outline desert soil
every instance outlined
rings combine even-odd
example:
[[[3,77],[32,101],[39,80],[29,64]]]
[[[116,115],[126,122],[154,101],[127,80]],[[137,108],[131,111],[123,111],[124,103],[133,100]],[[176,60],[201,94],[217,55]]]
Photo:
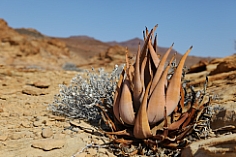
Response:
[[[77,128],[76,130],[69,129],[73,122],[77,125],[80,126],[93,129],[91,126],[81,121],[71,120],[65,117],[55,116],[47,109],[48,105],[53,102],[54,96],[55,94],[59,93],[59,84],[64,84],[69,85],[71,79],[79,72],[64,71],[28,69],[18,66],[13,67],[11,66],[2,65],[0,68],[0,111],[0,156],[6,157],[4,156],[12,157],[17,156],[21,157],[30,156],[39,156],[50,157],[55,156],[59,157],[72,156],[114,156],[108,149],[102,148],[96,149],[96,148],[84,150],[82,149],[91,144],[102,144],[109,141],[105,137],[93,135]],[[212,102],[213,105],[219,105],[225,108],[216,115],[212,123],[212,128],[217,128],[226,125],[235,125],[235,113],[236,71],[232,71],[225,73],[220,73],[209,77],[209,93],[218,96],[217,100]],[[202,86],[204,81],[205,72],[190,74],[186,77],[193,80],[193,84]]]
[[[103,144],[106,140],[102,141],[103,138],[87,133],[82,130],[77,130],[65,129],[71,126],[70,121],[72,120],[62,117],[54,116],[51,112],[47,110],[48,104],[53,103],[54,95],[59,92],[59,84],[69,84],[71,79],[78,73],[76,72],[56,71],[32,70],[19,68],[15,68],[8,66],[1,66],[0,71],[0,128],[0,156],[5,157],[35,157],[43,156],[46,157],[58,156],[56,157],[74,156],[85,156],[85,153],[77,153],[79,152],[88,145],[92,143],[97,144]],[[114,156],[109,151],[101,147],[98,151],[95,149],[89,149],[85,152],[91,156],[95,155],[100,156]],[[72,121],[78,124],[89,128],[86,123],[82,123],[78,121]]]

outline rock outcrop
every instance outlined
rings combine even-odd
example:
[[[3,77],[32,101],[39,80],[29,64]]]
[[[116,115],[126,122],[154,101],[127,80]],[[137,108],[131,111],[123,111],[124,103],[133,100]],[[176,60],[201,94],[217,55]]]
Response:
[[[7,22],[0,18],[0,49],[1,55],[0,64],[5,65],[32,65],[44,68],[48,68],[51,69],[60,67],[63,62],[62,60],[65,59],[65,60],[69,58],[70,53],[65,43],[57,39],[48,37],[45,36],[33,29],[14,29],[8,26]],[[46,62],[52,64],[45,64]]]

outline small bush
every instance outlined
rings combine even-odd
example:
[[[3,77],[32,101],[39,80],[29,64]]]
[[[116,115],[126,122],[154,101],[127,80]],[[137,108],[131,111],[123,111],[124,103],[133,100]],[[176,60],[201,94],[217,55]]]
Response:
[[[95,122],[101,119],[100,111],[96,105],[97,104],[110,106],[111,107],[113,103],[113,96],[116,88],[116,84],[119,78],[121,72],[124,66],[117,66],[117,64],[111,73],[106,72],[101,68],[96,71],[93,68],[91,71],[87,70],[81,74],[79,74],[72,79],[69,86],[63,85],[59,85],[60,89],[59,94],[55,95],[53,103],[49,105],[48,109],[52,111],[53,113],[59,115],[63,115],[72,118],[77,118]]]

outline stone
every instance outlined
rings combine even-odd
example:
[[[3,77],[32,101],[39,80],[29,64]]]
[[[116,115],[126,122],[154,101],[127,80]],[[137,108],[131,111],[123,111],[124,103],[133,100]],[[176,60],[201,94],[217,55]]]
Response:
[[[59,116],[51,115],[50,118],[56,120],[56,121],[60,121],[64,122],[66,118],[61,116]]]
[[[27,86],[25,87],[24,88],[22,91],[23,94],[25,94],[34,96],[45,95],[49,93],[45,90],[36,88],[36,87]]]
[[[191,66],[187,73],[189,74],[192,73],[196,73],[201,72],[207,70],[208,61],[206,60],[200,60],[199,63],[196,64]]]
[[[216,138],[212,138],[204,140],[199,140],[201,141],[194,142],[186,147],[187,148],[184,148],[181,154],[181,157],[226,157],[235,156],[236,152],[236,145],[235,147],[236,139],[236,134],[231,134],[233,135],[229,135],[221,136]]]
[[[236,70],[236,53],[235,55],[228,57],[227,57],[220,62],[219,63],[216,68],[216,69],[210,72],[210,75],[213,75],[221,73],[228,72]]]
[[[36,81],[38,82],[34,82],[33,85],[34,86],[38,88],[48,88],[50,86],[50,82],[46,81]]]
[[[53,133],[52,129],[50,128],[46,128],[42,130],[42,137],[44,138],[48,138],[52,137]]]
[[[21,123],[21,127],[22,126],[26,128],[30,128],[31,127],[30,122],[22,121]]]
[[[44,150],[49,151],[53,149],[59,149],[63,147],[65,143],[65,141],[64,140],[48,139],[44,139],[40,140],[37,140],[33,141],[32,145],[31,146],[35,148],[43,149]]]

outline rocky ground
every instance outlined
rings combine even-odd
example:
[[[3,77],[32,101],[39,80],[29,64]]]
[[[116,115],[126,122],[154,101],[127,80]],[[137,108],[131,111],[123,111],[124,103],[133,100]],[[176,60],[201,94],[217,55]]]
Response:
[[[70,81],[78,72],[64,71],[30,69],[19,66],[14,67],[3,65],[0,68],[0,126],[0,156],[45,156],[43,157],[50,156],[89,156],[114,156],[108,149],[102,148],[89,148],[90,145],[102,144],[109,141],[105,137],[92,134],[79,129],[71,130],[69,126],[80,126],[93,129],[91,126],[81,121],[70,119],[58,116],[54,116],[51,112],[47,110],[48,104],[52,103],[55,94],[59,93],[59,84],[64,84],[68,85]],[[214,71],[212,75],[209,76],[209,93],[214,95],[218,98],[212,102],[212,105],[219,106],[220,110],[214,117],[212,124],[212,128],[215,129],[227,125],[236,125],[236,112],[235,108],[236,92],[236,71],[234,70],[222,72],[222,70],[218,73],[214,69],[222,63],[222,61],[216,62],[216,61],[207,65],[208,70]],[[217,146],[210,146],[218,148],[214,151],[223,151],[228,157],[227,153],[236,152],[235,147],[235,140],[233,145],[231,144],[235,137],[230,135],[230,136],[223,135],[215,139],[220,140],[229,139],[223,142],[224,148],[220,149],[219,141]],[[186,77],[196,86],[203,86],[205,74],[210,72],[206,70],[201,72],[189,74]],[[199,149],[199,145],[195,146],[191,145],[185,149],[192,153],[195,152],[195,156],[200,153],[210,154],[213,152],[206,149]],[[236,59],[236,56],[231,56],[231,60]],[[88,149],[83,150],[87,145]],[[228,64],[231,68],[233,66]]]
[[[89,134],[81,130],[72,131],[66,128],[76,124],[81,125],[85,127],[87,124],[76,121],[71,122],[69,119],[52,115],[47,109],[48,104],[52,103],[55,94],[59,92],[59,84],[69,84],[72,77],[76,76],[76,72],[56,71],[33,70],[20,68],[14,68],[7,66],[1,66],[0,71],[0,128],[0,156],[6,157],[21,156],[40,156],[49,157],[56,156],[60,157],[71,156],[84,156],[84,152],[78,155],[74,155],[93,142],[96,144],[101,144],[105,142],[101,137],[97,138],[96,135]],[[88,157],[96,154],[99,156],[114,156],[109,151],[101,147],[98,151],[95,149],[88,149],[87,151]],[[91,125],[86,127],[91,128]]]

